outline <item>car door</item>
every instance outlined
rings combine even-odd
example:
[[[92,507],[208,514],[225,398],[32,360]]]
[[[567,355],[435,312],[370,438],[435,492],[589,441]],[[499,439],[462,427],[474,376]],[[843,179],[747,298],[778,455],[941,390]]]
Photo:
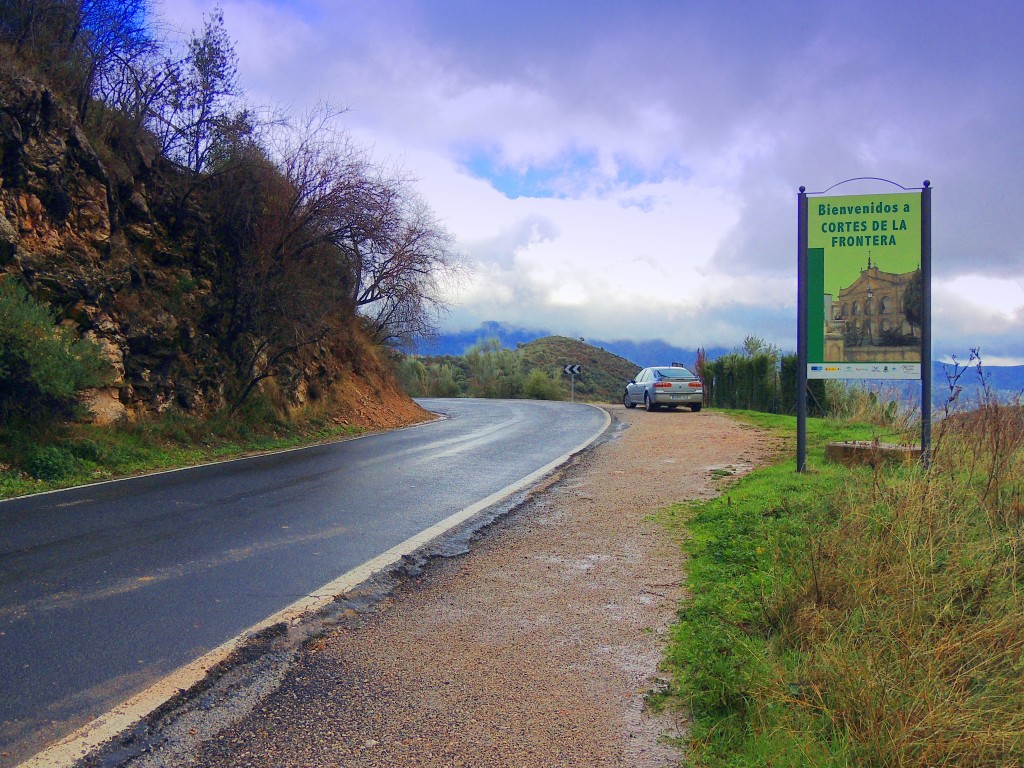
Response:
[[[639,404],[643,402],[644,383],[649,373],[649,369],[644,369],[635,377],[634,382],[627,385],[627,391],[629,394],[631,402]]]

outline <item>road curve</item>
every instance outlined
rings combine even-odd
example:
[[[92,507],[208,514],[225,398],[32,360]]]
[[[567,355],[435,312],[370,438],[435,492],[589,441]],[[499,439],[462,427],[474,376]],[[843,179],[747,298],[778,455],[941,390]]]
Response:
[[[485,499],[492,503],[527,477],[562,460],[597,437],[607,425],[607,415],[599,409],[563,402],[460,400],[421,400],[422,405],[448,418],[420,426],[344,442],[0,502],[0,691],[0,767],[14,764],[166,675],[327,583],[466,510],[472,511]]]

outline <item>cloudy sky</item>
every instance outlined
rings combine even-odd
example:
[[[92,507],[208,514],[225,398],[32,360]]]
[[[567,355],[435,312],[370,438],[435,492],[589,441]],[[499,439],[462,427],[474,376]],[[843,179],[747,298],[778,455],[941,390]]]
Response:
[[[933,329],[935,358],[961,357],[979,346],[986,364],[1024,364],[1024,187],[1015,175],[1024,169],[1024,70],[1019,50],[1024,4],[1002,0],[907,2],[744,2],[557,0],[222,0],[224,19],[240,59],[241,80],[250,101],[300,111],[323,99],[347,108],[342,125],[383,164],[402,166],[473,263],[473,274],[455,295],[444,329],[465,331],[489,320],[604,340],[660,338],[687,348],[739,345],[748,333],[795,350],[797,189],[820,191],[854,177],[883,177],[907,187],[933,186]],[[212,0],[164,0],[163,17],[185,33],[201,27]],[[899,191],[891,185],[856,183],[834,190],[843,194]]]

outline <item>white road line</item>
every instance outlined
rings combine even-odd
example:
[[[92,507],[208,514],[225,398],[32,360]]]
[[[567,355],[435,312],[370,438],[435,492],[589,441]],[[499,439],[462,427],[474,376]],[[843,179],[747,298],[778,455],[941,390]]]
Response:
[[[160,680],[142,692],[110,710],[65,738],[20,764],[17,768],[68,768],[98,747],[132,727],[174,696],[200,682],[212,668],[225,659],[258,632],[281,622],[296,623],[331,602],[336,595],[344,594],[428,544],[433,540],[493,505],[535,483],[597,439],[609,426],[611,418],[607,411],[600,409],[604,415],[604,424],[597,433],[567,453],[513,484],[454,514],[346,573],[253,626],[204,655]]]

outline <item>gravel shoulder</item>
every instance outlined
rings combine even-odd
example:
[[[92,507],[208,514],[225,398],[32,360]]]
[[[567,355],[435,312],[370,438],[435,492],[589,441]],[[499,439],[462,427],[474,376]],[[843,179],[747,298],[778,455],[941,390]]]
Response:
[[[649,515],[670,502],[715,496],[726,473],[743,474],[773,452],[771,437],[712,412],[647,412],[608,405],[614,421],[608,438],[574,459],[508,515],[490,527],[463,556],[433,560],[419,575],[404,580],[386,598],[363,611],[351,611],[281,660],[267,654],[259,685],[248,685],[245,706],[210,695],[187,713],[150,752],[130,761],[131,766],[343,766],[347,768],[411,766],[627,766],[649,768],[678,765],[681,753],[669,743],[685,726],[673,713],[645,714],[644,694],[657,686],[666,633],[686,584],[679,544]]]

